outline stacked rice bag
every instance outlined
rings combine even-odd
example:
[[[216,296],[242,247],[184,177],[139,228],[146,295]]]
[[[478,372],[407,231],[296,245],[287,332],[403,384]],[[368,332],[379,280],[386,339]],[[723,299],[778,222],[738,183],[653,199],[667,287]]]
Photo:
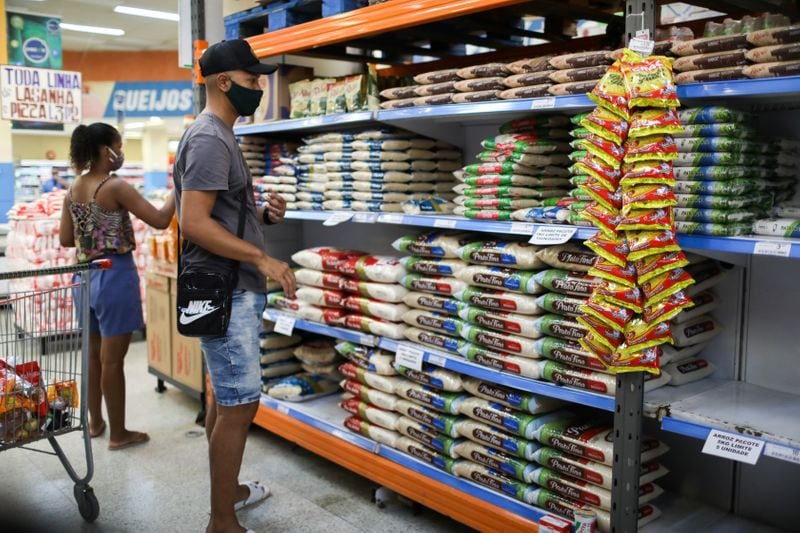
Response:
[[[771,214],[772,218],[757,220],[753,225],[753,233],[758,235],[773,236],[791,238],[800,238],[800,205],[784,202],[774,207]]]
[[[403,278],[406,272],[402,265],[394,257],[374,256],[358,251],[318,247],[299,251],[292,256],[293,261],[303,267],[295,272],[298,288],[295,300],[288,300],[281,291],[268,294],[269,305],[312,321],[359,330],[371,334],[397,339],[403,337],[402,315],[409,309],[401,302],[407,291],[397,283]]]
[[[551,115],[512,121],[501,126],[499,135],[484,139],[481,144],[484,151],[476,155],[479,161],[453,173],[462,182],[453,189],[459,196],[453,201],[459,206],[454,213],[476,219],[538,221],[555,220],[558,204],[567,194],[569,186],[567,130],[569,121],[565,116]]]
[[[678,203],[672,190],[674,183],[672,161],[679,157],[673,134],[682,131],[675,108],[679,105],[668,58],[654,56],[644,58],[626,49],[621,59],[614,63],[589,97],[599,106],[581,122],[595,136],[584,139],[585,157],[575,164],[592,177],[581,187],[596,200],[583,213],[584,217],[593,221],[600,231],[585,243],[600,257],[588,273],[604,280],[595,287],[578,320],[589,331],[579,344],[604,362],[613,373],[644,370],[659,375],[658,346],[674,342],[669,320],[694,303],[684,290],[695,282],[684,268],[689,262],[677,243],[672,208]],[[607,149],[607,141],[616,149]]]
[[[305,144],[298,149],[298,210],[342,210],[388,212],[403,212],[403,202],[416,202],[418,210],[432,212],[448,212],[453,206],[446,200],[452,197],[453,171],[461,166],[461,153],[445,143],[415,136],[407,132],[376,130],[346,133],[326,133],[303,139]]]
[[[261,359],[263,391],[270,396],[284,401],[305,401],[333,393],[338,390],[337,382],[340,377],[336,367],[341,358],[335,350],[333,340],[325,338],[301,338],[295,335],[284,336],[273,333],[274,323],[265,321],[265,332],[261,336]],[[292,370],[292,374],[280,376],[285,370]]]
[[[591,180],[586,167],[583,163],[588,153],[586,146],[602,146],[605,151],[616,157],[621,157],[622,148],[615,145],[611,142],[593,133],[581,124],[590,113],[581,113],[570,118],[573,127],[569,134],[573,139],[570,145],[573,149],[569,157],[574,164],[569,169],[571,174],[570,183],[572,188],[569,192],[569,198],[565,201],[567,212],[561,212],[559,218],[572,225],[585,226],[593,226],[592,221],[583,217],[583,212],[595,199],[584,186]]]
[[[677,115],[685,129],[676,140],[678,155],[674,162],[675,170],[677,207],[674,211],[677,232],[722,236],[751,234],[753,220],[767,214],[773,198],[778,201],[791,197],[796,180],[791,168],[797,163],[790,152],[782,155],[781,146],[792,148],[792,143],[783,144],[761,141],[753,124],[754,117],[748,113],[716,106],[680,110]],[[782,168],[781,162],[791,166]]]
[[[281,378],[299,373],[303,370],[301,362],[295,357],[294,352],[303,342],[303,338],[298,335],[285,336],[274,332],[274,323],[265,321],[264,329],[260,335],[260,361],[262,373],[263,391],[267,394],[270,386]]]
[[[297,210],[297,187],[296,169],[297,165],[296,145],[281,143],[269,143],[260,137],[250,136],[240,136],[239,145],[252,174],[256,205],[260,207],[267,203],[269,199],[270,192],[276,193],[287,202],[287,210]]]
[[[562,55],[550,58],[548,62],[553,70],[548,77],[555,84],[548,88],[549,94],[557,96],[576,94],[583,94],[592,90],[600,79],[604,75],[607,68],[614,60],[610,51],[588,51]]]

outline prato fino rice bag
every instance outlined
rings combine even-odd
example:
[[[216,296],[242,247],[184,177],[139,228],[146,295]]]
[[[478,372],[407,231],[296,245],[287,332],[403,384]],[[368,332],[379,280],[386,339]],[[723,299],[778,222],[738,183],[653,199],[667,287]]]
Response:
[[[398,373],[411,380],[421,384],[433,387],[437,389],[449,392],[457,392],[463,390],[461,378],[459,374],[430,365],[425,366],[422,371],[411,369],[395,363],[395,367]]]
[[[415,420],[435,429],[437,432],[456,439],[459,435],[455,428],[455,425],[459,418],[457,416],[445,414],[425,406],[412,402],[406,400],[398,399],[396,403],[396,412]]]
[[[466,244],[471,240],[468,234],[450,234],[439,231],[433,231],[418,235],[406,236],[396,240],[392,245],[394,249],[418,256],[427,257],[438,257],[455,259],[459,258],[458,249]]]
[[[338,343],[335,347],[336,351],[346,359],[360,367],[368,371],[381,375],[396,375],[397,373],[393,366],[394,354],[378,348],[372,348],[347,341]]]
[[[348,429],[371,439],[379,443],[395,448],[401,436],[397,433],[360,419],[359,417],[351,416],[344,421],[344,426]]]
[[[539,269],[544,266],[537,254],[540,248],[531,244],[506,241],[476,241],[459,248],[458,253],[461,258],[468,263],[526,270]]]
[[[397,396],[444,413],[453,415],[458,414],[458,405],[468,397],[463,394],[455,392],[444,392],[427,386],[421,385],[404,379],[397,383],[394,391]]]
[[[474,396],[498,403],[527,413],[536,414],[544,413],[556,410],[564,404],[561,400],[537,395],[474,378],[463,376],[462,381],[465,390]]]
[[[461,414],[473,419],[490,425],[515,435],[531,440],[538,426],[554,420],[560,420],[566,417],[572,416],[571,413],[558,412],[538,415],[527,414],[495,402],[473,397],[462,402],[459,407]]]

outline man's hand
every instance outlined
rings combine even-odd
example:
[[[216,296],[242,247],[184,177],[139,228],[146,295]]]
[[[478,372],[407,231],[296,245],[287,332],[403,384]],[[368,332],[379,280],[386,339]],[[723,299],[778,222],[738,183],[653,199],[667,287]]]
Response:
[[[285,296],[290,299],[294,299],[297,284],[294,273],[287,263],[275,259],[266,255],[263,258],[257,265],[260,272],[267,277],[280,283],[284,291]]]
[[[273,191],[269,189],[269,199],[267,204],[265,207],[270,221],[274,224],[281,222],[285,216],[286,208],[286,202],[283,198]]]

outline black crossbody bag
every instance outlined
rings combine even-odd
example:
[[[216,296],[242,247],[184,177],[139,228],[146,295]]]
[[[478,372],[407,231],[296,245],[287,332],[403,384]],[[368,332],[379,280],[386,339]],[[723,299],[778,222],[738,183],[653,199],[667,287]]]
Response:
[[[211,337],[224,335],[227,331],[231,314],[233,292],[237,286],[240,261],[230,260],[230,269],[223,266],[195,265],[183,267],[181,259],[181,246],[179,245],[178,263],[179,267],[176,304],[177,308],[177,329],[180,334],[189,337]],[[242,194],[242,208],[239,213],[237,237],[243,238],[246,209],[246,186]],[[178,238],[180,244],[180,228],[178,228]],[[186,241],[187,248],[190,242]]]

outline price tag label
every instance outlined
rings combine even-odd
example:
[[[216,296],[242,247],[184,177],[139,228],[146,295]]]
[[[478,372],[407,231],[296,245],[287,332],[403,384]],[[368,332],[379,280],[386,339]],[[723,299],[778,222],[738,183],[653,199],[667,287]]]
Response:
[[[384,223],[399,224],[403,224],[404,219],[403,214],[391,213],[389,214],[384,214],[379,217],[379,221]]]
[[[334,213],[323,222],[323,226],[335,226],[348,221],[352,219],[353,215],[352,213],[341,212],[339,213]]]
[[[533,231],[533,223],[512,222],[511,225],[510,233],[524,235],[531,235]]]
[[[712,430],[706,440],[702,452],[707,454],[753,465],[757,463],[764,447],[764,441],[750,437],[726,432],[718,430]]]
[[[370,346],[375,346],[375,337],[374,337],[370,335],[362,335],[358,337],[358,343],[363,345]]]
[[[421,371],[422,367],[424,352],[422,350],[405,345],[399,345],[396,352],[395,359],[396,363],[403,366],[414,370]]]
[[[289,408],[285,405],[279,404],[277,407],[277,411],[283,414],[288,415],[289,413]]]
[[[280,315],[275,322],[274,332],[287,336],[291,336],[292,335],[296,320],[294,317],[284,315]]]
[[[457,224],[457,220],[445,219],[436,219],[434,222],[434,227],[439,228],[446,228],[451,229],[455,228]]]
[[[538,226],[534,231],[532,236],[529,241],[531,244],[540,245],[554,245],[566,243],[573,237],[577,230],[577,227],[553,225],[545,225],[543,226]]]
[[[556,97],[546,97],[542,98],[537,98],[532,101],[531,109],[551,109],[555,107],[556,101]]]
[[[447,359],[440,355],[432,354],[428,354],[428,361],[429,363],[439,367],[445,367]]]
[[[789,257],[791,252],[792,243],[784,242],[760,241],[755,243],[753,251],[754,255],[767,255],[785,257]]]
[[[377,222],[378,218],[378,213],[356,213],[353,217],[353,221],[360,223],[373,223]]]
[[[766,443],[764,451],[764,455],[770,457],[781,460],[791,462],[796,464],[800,464],[800,450],[772,443]]]
[[[637,37],[635,37],[630,39],[628,46],[628,48],[636,52],[645,57],[652,55],[655,45],[654,41],[648,39]]]

